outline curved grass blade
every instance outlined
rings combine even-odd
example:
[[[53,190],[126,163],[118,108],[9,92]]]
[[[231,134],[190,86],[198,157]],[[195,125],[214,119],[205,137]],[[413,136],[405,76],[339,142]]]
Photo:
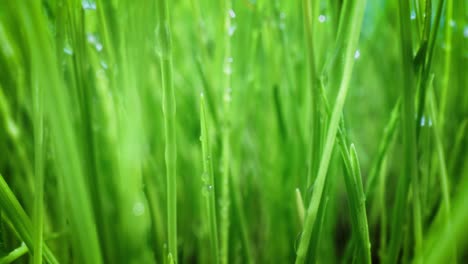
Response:
[[[4,215],[8,220],[21,239],[22,239],[29,249],[34,249],[33,234],[33,227],[31,222],[26,213],[17,199],[5,181],[2,175],[0,173],[0,207]],[[43,255],[47,262],[51,264],[58,264],[57,260],[53,254],[44,243],[42,246]]]
[[[0,259],[0,264],[7,264],[12,263],[28,252],[28,247],[25,245],[27,244],[22,243],[19,247],[10,252],[8,255],[1,258]]]
[[[350,82],[354,63],[354,56],[357,46],[362,23],[365,4],[365,0],[353,2],[349,10],[346,10],[347,15],[342,17],[349,17],[350,21],[348,31],[342,31],[345,34],[344,41],[347,45],[344,52],[345,63],[342,74],[339,90],[329,123],[324,146],[323,152],[318,170],[317,176],[314,185],[314,190],[306,213],[303,231],[297,252],[296,264],[300,264],[304,263],[308,250],[313,228],[314,227],[318,209],[321,201],[325,180],[339,124],[341,114],[346,97]]]

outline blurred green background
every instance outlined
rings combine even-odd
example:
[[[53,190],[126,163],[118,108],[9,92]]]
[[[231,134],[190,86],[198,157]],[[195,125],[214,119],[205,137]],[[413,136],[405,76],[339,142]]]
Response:
[[[40,1],[2,1],[0,9],[0,172],[5,181],[0,194],[0,241],[1,263],[27,263],[39,249],[48,263],[224,263],[292,263],[295,259],[307,210],[314,193],[314,182],[326,143],[333,111],[341,83],[349,85],[344,108],[335,108],[342,115],[337,136],[323,189],[306,262],[331,263],[406,262],[431,263],[468,261],[466,203],[468,198],[467,143],[468,94],[467,89],[468,28],[466,0],[415,0],[405,4],[397,1],[263,1],[259,0],[215,1],[44,0]],[[357,186],[345,183],[351,171],[345,165],[353,154],[343,151],[352,145],[359,157]],[[371,259],[366,259],[360,238],[361,226],[368,230]],[[414,123],[412,146],[404,143],[408,135],[403,124]],[[417,222],[422,227],[422,248],[415,247]],[[362,200],[364,214],[352,203],[354,189]],[[177,253],[171,247],[171,228],[177,228]],[[404,30],[412,35],[410,42],[401,42]],[[349,32],[358,31],[358,42],[354,44]],[[415,77],[412,87],[405,80],[405,74]],[[406,164],[415,168],[414,175],[407,175]],[[354,222],[355,217],[368,220],[363,226]],[[405,190],[396,188],[399,182],[409,182]],[[420,207],[420,217],[414,216],[414,203]],[[402,52],[406,46],[411,52],[411,61]],[[403,209],[393,209],[400,196]],[[201,124],[201,99],[206,118]],[[347,65],[354,66],[350,75],[344,74]],[[406,111],[403,105],[413,104],[413,112]],[[172,98],[175,102],[175,116],[171,115]],[[202,151],[202,142],[208,142],[205,155]],[[167,217],[176,211],[178,220]],[[167,181],[176,178],[176,187]],[[393,236],[401,232],[401,242]],[[175,161],[175,174],[169,171]],[[170,198],[176,197],[176,209]]]

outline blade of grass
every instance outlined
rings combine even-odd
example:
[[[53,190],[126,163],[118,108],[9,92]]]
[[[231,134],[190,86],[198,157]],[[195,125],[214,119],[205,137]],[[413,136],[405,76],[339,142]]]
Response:
[[[222,123],[222,167],[221,190],[220,213],[221,228],[220,233],[221,238],[220,243],[220,260],[222,264],[226,264],[229,263],[229,250],[230,202],[230,193],[229,180],[231,169],[230,159],[231,151],[230,146],[231,142],[230,138],[231,106],[232,67],[231,40],[231,20],[235,17],[235,13],[232,8],[231,0],[226,0],[223,15],[221,16],[224,20],[224,52],[223,71],[224,73],[223,110],[224,117]]]
[[[311,116],[312,124],[310,134],[310,143],[309,158],[308,162],[310,162],[309,169],[307,175],[307,188],[312,185],[313,177],[316,175],[320,160],[321,146],[320,113],[320,107],[319,85],[315,63],[313,31],[312,14],[311,5],[310,0],[303,0],[302,5],[304,21],[304,26],[306,42],[306,49],[308,54],[307,58],[308,74],[307,73],[310,88],[311,100]]]
[[[403,234],[400,227],[403,226],[406,213],[405,206],[407,202],[410,180],[411,178],[413,186],[414,208],[415,240],[416,251],[419,252],[421,249],[422,238],[419,202],[419,187],[417,182],[416,159],[416,131],[414,118],[415,114],[414,105],[414,77],[412,61],[413,62],[411,32],[408,26],[410,23],[410,16],[409,1],[399,0],[399,11],[400,37],[402,53],[403,72],[402,99],[401,115],[402,121],[403,155],[405,155],[402,176],[398,179],[397,188],[396,199],[393,211],[391,233],[391,238],[386,263],[396,263],[399,255]]]
[[[369,197],[373,191],[376,183],[376,179],[380,172],[385,159],[388,155],[389,149],[393,141],[394,141],[400,119],[400,114],[401,100],[399,99],[392,110],[390,115],[390,119],[385,127],[383,136],[379,144],[378,153],[374,162],[370,170],[369,175],[366,182],[365,189],[366,196]]]
[[[449,178],[445,159],[445,155],[441,139],[441,134],[439,125],[436,113],[438,113],[435,105],[434,98],[433,89],[430,89],[429,94],[429,108],[432,119],[433,132],[435,141],[437,156],[439,162],[438,166],[440,171],[439,176],[440,185],[442,196],[442,209],[444,212],[444,218],[445,224],[450,231],[452,225],[451,220],[451,208],[449,182]],[[452,260],[456,261],[456,242],[454,242],[452,247],[453,251]]]
[[[171,29],[168,4],[168,0],[158,0],[159,22],[159,35],[161,38],[161,47],[162,53],[160,58],[161,62],[161,69],[163,96],[164,136],[165,134],[165,155],[167,182],[167,220],[169,251],[170,260],[178,264],[177,241],[177,195],[176,166],[177,162],[175,125],[176,121],[176,105],[173,85],[172,50]]]
[[[445,127],[444,126],[445,120],[445,116],[447,101],[447,94],[449,90],[451,75],[453,50],[453,28],[450,24],[451,21],[453,21],[453,0],[447,0],[446,6],[445,21],[445,37],[444,42],[446,50],[445,51],[446,53],[444,63],[444,69],[442,85],[442,89],[440,97],[440,106],[438,116],[439,123],[441,128]]]
[[[357,153],[353,143],[350,148],[350,157],[352,172],[354,180],[354,190],[357,208],[354,209],[358,219],[358,224],[359,236],[361,244],[360,250],[362,251],[362,256],[361,263],[371,263],[371,245],[369,237],[369,232],[367,220],[367,216],[365,203],[366,197],[363,188],[362,178]]]
[[[353,143],[348,149],[348,141],[344,124],[344,119],[341,115],[337,137],[345,169],[344,177],[350,206],[351,221],[360,246],[355,249],[359,252],[360,262],[363,263],[371,263],[371,257],[369,233],[367,221],[367,216],[365,204],[366,196],[364,192],[360,168],[355,148]],[[329,115],[329,107],[328,100],[325,95],[322,84],[320,93],[321,92],[323,104],[326,114]],[[354,239],[349,243],[354,243]]]
[[[5,180],[0,173],[0,207],[2,210],[4,215],[9,221],[21,239],[22,239],[29,249],[34,249],[33,232],[33,227],[31,222],[26,213],[17,199],[5,181]],[[43,255],[47,262],[51,264],[59,263],[53,254],[45,244],[42,244],[43,248]]]
[[[452,225],[445,225],[444,221],[436,223],[431,227],[428,233],[427,239],[426,239],[428,247],[426,247],[424,252],[420,252],[420,254],[415,256],[415,262],[424,260],[425,262],[430,264],[441,263],[449,259],[451,254],[453,253],[453,247],[456,243],[459,245],[467,245],[468,240],[465,235],[466,225],[468,221],[468,210],[466,210],[466,205],[468,202],[468,192],[462,192],[457,193],[453,200],[453,213],[451,217]],[[459,186],[460,190],[468,190],[468,177],[466,173],[466,167],[465,165],[463,177]]]
[[[0,259],[0,264],[8,264],[12,263],[24,255],[28,252],[28,247],[25,245],[27,244],[22,243],[20,246],[9,253],[8,254],[8,255],[1,258]]]
[[[205,101],[203,93],[200,98],[200,116],[201,138],[203,165],[203,175],[202,179],[203,183],[203,191],[205,203],[206,210],[206,215],[208,219],[208,224],[210,232],[210,238],[212,258],[212,263],[219,263],[219,249],[218,232],[216,215],[215,190],[214,178],[212,161],[211,156],[211,149],[209,139],[207,120],[206,116]]]
[[[43,88],[36,84],[34,91],[34,114],[35,112],[34,121],[34,163],[35,189],[34,212],[33,223],[34,229],[33,248],[34,246],[33,264],[42,264],[43,233],[44,195],[44,141],[43,102]],[[36,75],[33,79],[38,79]],[[33,72],[37,74],[38,70]]]
[[[345,17],[349,17],[349,27],[347,32],[343,31],[346,36],[343,43],[346,43],[344,54],[345,61],[338,93],[328,126],[323,152],[314,186],[314,190],[306,213],[303,232],[301,236],[300,243],[297,252],[296,264],[304,263],[317,214],[318,209],[321,202],[322,194],[330,160],[339,124],[341,114],[351,78],[354,62],[354,56],[358,42],[362,23],[365,4],[365,0],[354,2],[348,11],[350,13]]]

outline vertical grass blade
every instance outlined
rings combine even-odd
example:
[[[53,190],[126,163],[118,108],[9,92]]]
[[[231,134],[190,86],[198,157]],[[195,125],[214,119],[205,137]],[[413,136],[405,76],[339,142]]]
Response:
[[[35,192],[33,221],[34,231],[34,249],[33,264],[42,264],[43,233],[44,197],[44,135],[43,102],[43,87],[35,84],[34,95],[34,110],[35,114],[34,119],[35,122],[34,127],[34,158]],[[37,71],[33,72],[37,74]]]
[[[349,10],[347,10],[349,16],[343,16],[349,18],[349,26],[345,32],[344,43],[346,43],[344,54],[345,61],[338,93],[331,115],[325,140],[324,147],[316,179],[314,185],[314,191],[307,210],[305,218],[303,231],[297,252],[296,264],[304,263],[306,257],[312,231],[316,219],[317,213],[321,200],[326,176],[339,124],[341,114],[348,89],[354,63],[354,56],[357,45],[362,24],[363,16],[365,5],[365,0],[353,2]]]
[[[363,187],[361,172],[356,150],[353,143],[350,148],[350,158],[352,170],[354,181],[354,185],[356,197],[357,202],[355,210],[358,220],[358,228],[360,245],[360,249],[362,256],[361,262],[371,264],[371,245],[369,237],[369,232],[367,220],[366,205],[366,196]]]
[[[161,53],[160,57],[163,95],[162,102],[164,121],[165,151],[165,158],[167,182],[167,226],[169,249],[169,254],[174,263],[178,263],[177,242],[177,178],[176,167],[177,163],[176,132],[176,104],[173,84],[172,67],[172,50],[171,29],[168,4],[168,0],[158,0],[159,28],[159,35],[161,43]]]
[[[210,144],[208,128],[206,116],[205,102],[203,93],[200,98],[200,119],[203,165],[203,175],[202,179],[203,183],[203,191],[206,211],[206,215],[208,219],[208,223],[210,235],[210,239],[212,258],[212,263],[219,263],[219,249],[218,232],[216,215],[215,190],[214,178]]]
[[[400,231],[406,217],[406,211],[405,206],[409,189],[410,179],[413,180],[413,195],[415,208],[413,209],[415,225],[415,239],[416,251],[420,252],[422,240],[420,215],[419,200],[419,187],[417,182],[416,145],[415,123],[414,118],[415,114],[414,105],[414,75],[412,61],[413,61],[412,48],[412,40],[410,28],[408,26],[410,23],[410,10],[408,1],[400,0],[399,5],[400,37],[402,53],[403,73],[402,96],[401,117],[403,145],[403,155],[405,155],[402,173],[402,177],[399,178],[398,183],[395,204],[393,210],[391,234],[391,239],[386,263],[393,263],[397,262],[404,233]]]
[[[231,147],[230,132],[231,128],[230,121],[231,116],[232,76],[232,60],[233,62],[231,47],[231,32],[230,34],[232,24],[231,21],[235,16],[235,12],[232,8],[231,0],[226,0],[224,3],[225,6],[222,18],[224,19],[224,51],[223,70],[224,74],[223,101],[223,115],[224,113],[222,128],[222,167],[221,190],[220,213],[220,222],[221,227],[220,234],[221,238],[220,243],[220,260],[222,264],[226,264],[229,263],[229,237],[230,215],[230,180],[229,180],[231,169]]]

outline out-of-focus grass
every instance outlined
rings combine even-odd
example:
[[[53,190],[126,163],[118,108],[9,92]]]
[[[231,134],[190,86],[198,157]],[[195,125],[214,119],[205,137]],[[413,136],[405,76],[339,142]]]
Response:
[[[250,263],[321,263],[352,262],[419,263],[462,262],[467,260],[466,212],[468,169],[466,126],[468,110],[466,2],[460,0],[370,1],[252,1],[211,1],[45,0],[41,1],[4,1],[0,13],[0,263]]]

